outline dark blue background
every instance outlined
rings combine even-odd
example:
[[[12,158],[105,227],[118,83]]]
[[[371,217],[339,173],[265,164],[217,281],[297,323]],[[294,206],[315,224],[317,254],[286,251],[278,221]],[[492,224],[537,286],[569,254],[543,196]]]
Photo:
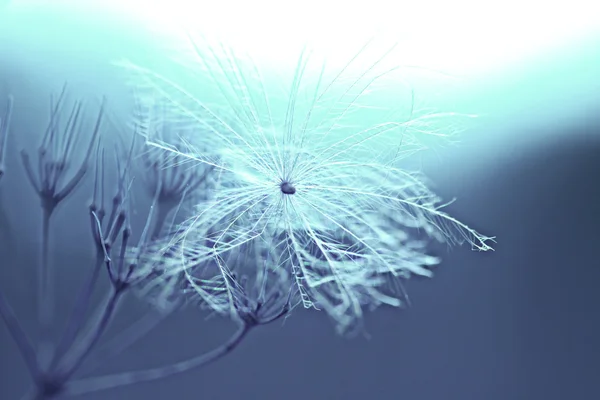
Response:
[[[482,154],[461,155],[462,167],[449,169],[433,177],[442,195],[459,197],[451,212],[499,238],[495,253],[473,253],[465,248],[448,251],[433,280],[413,280],[407,284],[414,306],[404,311],[386,308],[367,316],[366,327],[372,339],[336,337],[326,317],[316,312],[296,312],[283,326],[273,325],[254,332],[233,354],[203,370],[162,381],[90,395],[90,399],[138,399],[198,398],[215,399],[362,399],[366,398],[455,399],[593,399],[599,397],[600,355],[599,291],[600,265],[597,254],[600,243],[600,126],[592,120],[578,120],[575,127],[561,127],[565,133],[535,150],[520,152],[507,150],[486,154],[486,168],[478,168]],[[216,319],[205,321],[200,313],[190,310],[172,317],[138,345],[106,367],[105,372],[154,365],[210,348],[234,330],[228,322]],[[74,209],[61,209],[54,235],[61,304],[65,308],[80,269],[87,267],[87,236],[74,239],[69,227],[76,223],[71,231],[86,232],[85,207],[89,193],[82,188],[72,200]],[[18,249],[2,247],[1,286],[31,329],[33,325],[34,292],[31,266],[36,250],[37,236],[3,238],[3,245],[11,241]],[[16,398],[28,385],[26,370],[4,328],[0,332],[0,386],[3,400]],[[24,216],[36,207],[30,189],[21,184],[18,192],[5,193],[4,212],[10,215],[11,223],[18,224],[21,218],[33,226],[38,215]],[[138,306],[128,306],[118,323],[139,313]]]

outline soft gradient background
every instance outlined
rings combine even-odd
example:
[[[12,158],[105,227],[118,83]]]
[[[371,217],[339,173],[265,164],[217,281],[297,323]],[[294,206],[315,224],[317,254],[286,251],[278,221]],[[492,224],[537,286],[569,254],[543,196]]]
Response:
[[[426,399],[593,399],[600,398],[600,316],[600,260],[597,253],[600,236],[600,27],[592,11],[571,2],[567,6],[531,2],[473,5],[465,0],[442,8],[430,3],[394,9],[376,1],[354,7],[329,2],[280,5],[259,0],[244,7],[228,2],[219,5],[197,2],[193,13],[180,0],[168,2],[60,1],[44,6],[41,1],[23,1],[0,7],[0,105],[11,92],[17,97],[8,157],[8,171],[0,187],[0,285],[29,330],[35,330],[34,266],[37,259],[40,216],[37,199],[25,180],[16,152],[23,147],[33,152],[46,121],[48,96],[68,80],[74,95],[88,98],[93,107],[101,95],[108,95],[113,106],[129,107],[129,98],[112,60],[127,57],[160,65],[164,34],[184,14],[277,64],[296,56],[298,40],[320,38],[342,54],[376,27],[405,42],[407,62],[460,74],[462,82],[438,93],[435,86],[428,87],[438,105],[481,114],[476,124],[461,134],[461,144],[423,160],[423,166],[445,198],[458,197],[450,212],[487,234],[498,236],[497,250],[490,254],[471,253],[468,249],[440,250],[445,260],[433,280],[412,280],[407,285],[414,306],[404,311],[383,309],[367,317],[368,338],[338,338],[324,314],[298,311],[284,323],[256,330],[234,354],[203,370],[162,381],[93,394],[88,399]],[[157,365],[208,349],[222,341],[234,329],[228,321],[208,320],[192,309],[173,316],[147,338],[96,373]],[[87,207],[91,194],[89,180],[57,214],[52,238],[60,310],[67,312],[73,293],[91,260]],[[17,399],[29,385],[28,375],[6,330],[0,327],[0,399]],[[124,308],[117,326],[140,314],[143,305],[133,302]],[[141,225],[148,201],[139,190],[136,223]],[[272,33],[280,45],[252,40]]]

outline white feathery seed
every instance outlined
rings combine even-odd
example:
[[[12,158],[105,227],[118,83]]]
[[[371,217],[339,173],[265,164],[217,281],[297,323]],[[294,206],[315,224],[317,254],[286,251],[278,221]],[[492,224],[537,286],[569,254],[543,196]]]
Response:
[[[271,255],[272,265],[249,260],[258,275],[261,269],[285,269],[293,279],[304,306],[325,310],[344,331],[361,319],[363,308],[385,304],[400,307],[407,299],[400,282],[412,274],[431,276],[430,267],[438,263],[438,259],[427,254],[427,240],[417,239],[414,232],[421,231],[431,239],[452,244],[469,243],[475,250],[488,251],[493,238],[482,235],[443,211],[444,203],[430,189],[422,174],[402,169],[400,161],[427,148],[424,144],[432,139],[452,140],[453,131],[443,132],[442,127],[463,116],[416,108],[416,94],[405,84],[407,94],[390,98],[389,76],[401,72],[401,68],[384,65],[389,51],[372,58],[366,69],[354,67],[369,47],[367,43],[341,70],[329,71],[325,62],[315,63],[308,50],[302,50],[290,80],[286,81],[280,73],[262,67],[248,55],[237,53],[227,46],[188,36],[190,47],[178,61],[184,72],[173,77],[129,62],[119,63],[127,69],[138,92],[149,101],[157,96],[168,104],[173,119],[189,118],[196,133],[179,138],[176,146],[147,135],[148,144],[197,162],[199,167],[212,166],[217,182],[213,196],[197,205],[194,215],[182,227],[178,241],[184,244],[180,259],[171,263],[172,273],[183,273],[206,303],[219,307],[195,275],[203,262],[219,266],[223,282],[229,271],[222,261],[249,244],[263,246]]]

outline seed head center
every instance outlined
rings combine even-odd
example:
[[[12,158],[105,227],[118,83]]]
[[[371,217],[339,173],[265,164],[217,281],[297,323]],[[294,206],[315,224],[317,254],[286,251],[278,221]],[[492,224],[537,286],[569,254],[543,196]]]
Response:
[[[290,182],[284,181],[283,181],[280,186],[281,192],[284,194],[288,195],[292,195],[296,193],[296,189]]]

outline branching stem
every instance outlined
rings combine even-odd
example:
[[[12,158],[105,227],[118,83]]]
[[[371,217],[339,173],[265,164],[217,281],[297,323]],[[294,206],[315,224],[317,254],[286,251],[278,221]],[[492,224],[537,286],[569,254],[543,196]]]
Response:
[[[13,338],[33,379],[36,380],[40,375],[40,369],[36,359],[35,351],[28,336],[23,329],[10,305],[0,290],[0,314],[9,332]]]
[[[65,357],[65,363],[59,369],[59,374],[61,381],[66,382],[75,373],[97,344],[108,327],[114,315],[118,305],[125,291],[125,287],[121,288],[117,287],[112,289],[95,325],[92,328],[88,336],[82,339],[81,344],[73,348],[71,353]]]
[[[253,325],[243,324],[230,338],[226,343],[204,354],[169,365],[145,370],[127,372],[78,380],[73,381],[67,384],[64,393],[70,395],[78,395],[145,382],[161,379],[174,375],[200,368],[217,360],[231,353],[242,341],[249,332]]]

